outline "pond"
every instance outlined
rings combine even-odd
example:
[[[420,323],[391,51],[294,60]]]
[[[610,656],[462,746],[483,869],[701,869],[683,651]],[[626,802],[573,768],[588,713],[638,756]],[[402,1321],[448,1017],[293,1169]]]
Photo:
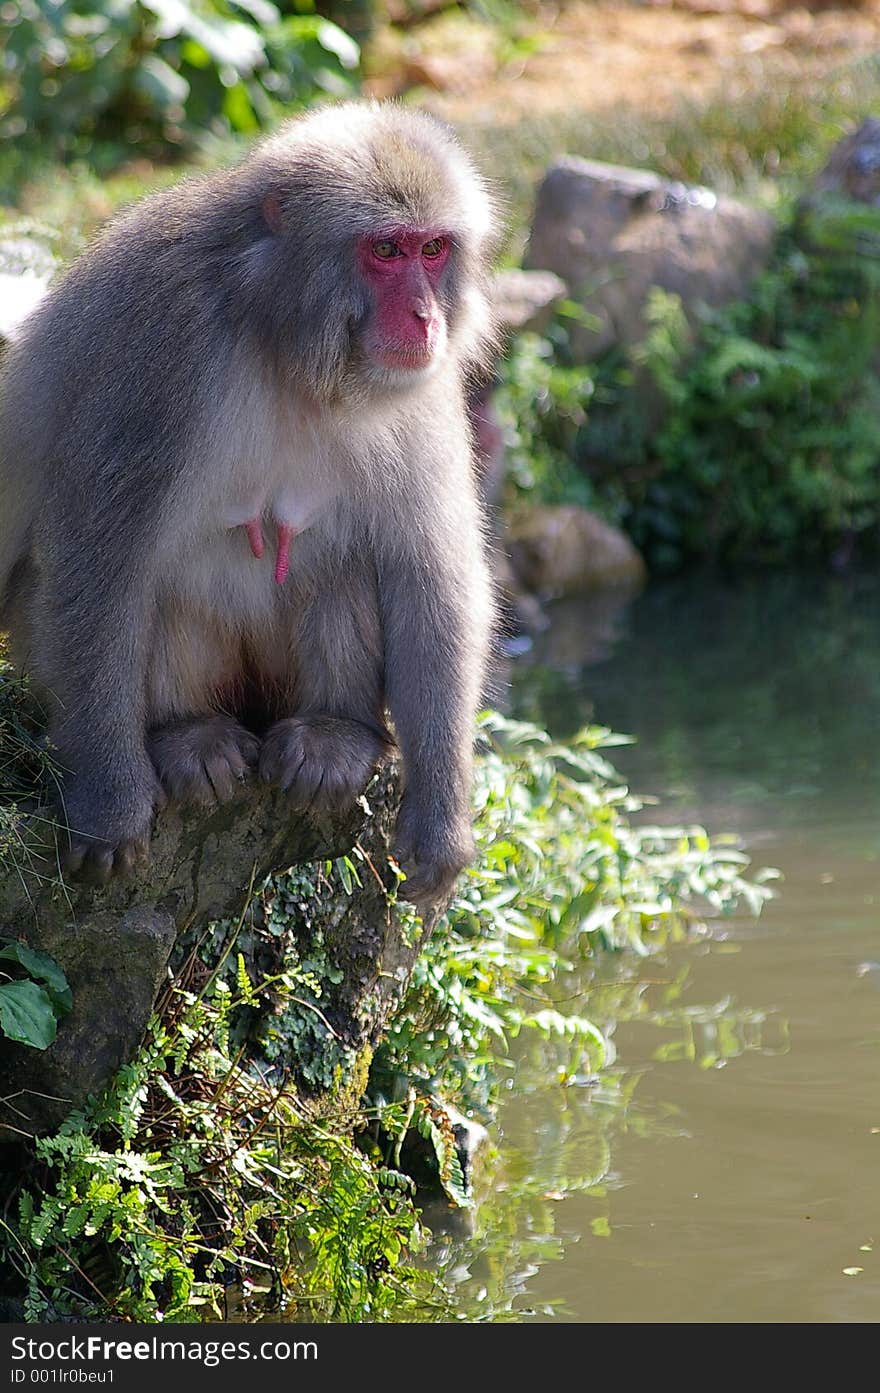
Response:
[[[590,719],[637,736],[638,744],[611,752],[634,791],[662,798],[649,818],[739,833],[755,864],[778,866],[785,879],[761,919],[716,920],[707,936],[671,944],[646,959],[623,953],[585,964],[557,987],[558,998],[610,1030],[617,1060],[598,1083],[586,1075],[564,1086],[556,1081],[556,1058],[548,1045],[522,1047],[505,1085],[495,1133],[501,1152],[472,1237],[440,1240],[438,1257],[469,1318],[578,1321],[813,1322],[876,1321],[880,1315],[880,585],[873,577],[755,576],[736,583],[692,577],[655,586],[628,607],[615,600],[565,602],[554,607],[552,628],[514,669],[511,707],[564,736]]]

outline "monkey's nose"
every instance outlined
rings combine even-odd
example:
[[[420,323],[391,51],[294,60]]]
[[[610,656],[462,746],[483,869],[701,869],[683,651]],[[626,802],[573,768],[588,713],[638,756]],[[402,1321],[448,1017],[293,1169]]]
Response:
[[[429,321],[432,316],[432,309],[425,301],[419,300],[413,303],[413,312],[416,318],[425,322]]]

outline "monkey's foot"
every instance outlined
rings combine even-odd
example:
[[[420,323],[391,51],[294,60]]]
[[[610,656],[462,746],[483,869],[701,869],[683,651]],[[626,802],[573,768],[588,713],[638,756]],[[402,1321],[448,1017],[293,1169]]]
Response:
[[[390,738],[358,721],[340,718],[313,716],[290,718],[280,721],[270,728],[265,738],[260,758],[260,775],[265,781],[278,784],[287,792],[297,809],[321,812],[350,806],[364,789],[375,770],[391,748]]]
[[[174,723],[153,733],[148,740],[148,750],[165,793],[174,802],[210,806],[231,799],[258,764],[259,740],[231,717],[216,716]]]

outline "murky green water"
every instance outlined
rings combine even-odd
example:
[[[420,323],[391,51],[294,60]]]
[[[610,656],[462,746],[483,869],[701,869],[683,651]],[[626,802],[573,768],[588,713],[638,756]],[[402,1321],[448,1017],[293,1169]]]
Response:
[[[519,1059],[499,1119],[501,1158],[476,1238],[446,1245],[445,1264],[469,1309],[521,1319],[596,1321],[874,1321],[880,1318],[880,584],[874,580],[760,576],[734,586],[695,580],[657,587],[623,612],[582,601],[557,608],[553,630],[515,674],[515,706],[564,734],[590,718],[639,736],[639,746],[614,753],[635,790],[663,796],[662,817],[739,831],[756,861],[781,868],[785,883],[761,920],[725,920],[722,935],[673,947],[644,961],[616,956],[559,988],[614,1035],[618,1062],[600,1085],[557,1085],[552,1050],[537,1045]]]

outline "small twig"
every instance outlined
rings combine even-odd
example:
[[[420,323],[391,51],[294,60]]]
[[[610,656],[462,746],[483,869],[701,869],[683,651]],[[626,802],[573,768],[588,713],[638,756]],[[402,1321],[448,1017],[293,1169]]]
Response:
[[[26,1096],[24,1095],[42,1098],[50,1101],[54,1101],[68,1104],[71,1102],[70,1098],[62,1096],[48,1094],[34,1089],[27,1088],[25,1089],[20,1089],[13,1093],[0,1098],[0,1103],[10,1103],[11,1099]]]
[[[213,970],[198,995],[197,999],[202,1000],[209,989],[216,980],[227,960],[244,924],[245,918],[252,902],[254,885],[257,867],[255,862],[252,869],[248,889],[240,916]]]
[[[355,847],[359,851],[383,893],[387,895],[388,890],[371,857],[360,842],[356,842]]]
[[[63,1246],[56,1242],[54,1246],[65,1258],[76,1273],[89,1285],[106,1308],[112,1311],[116,1303],[105,1295],[97,1285],[77,1263]]]
[[[268,1123],[286,1088],[287,1080],[283,1079],[263,1114],[250,1131],[233,1149],[206,1166],[200,1171],[194,1172],[189,1179],[194,1179],[208,1171],[215,1170],[218,1166],[227,1164],[237,1154],[251,1143],[251,1142]]]

